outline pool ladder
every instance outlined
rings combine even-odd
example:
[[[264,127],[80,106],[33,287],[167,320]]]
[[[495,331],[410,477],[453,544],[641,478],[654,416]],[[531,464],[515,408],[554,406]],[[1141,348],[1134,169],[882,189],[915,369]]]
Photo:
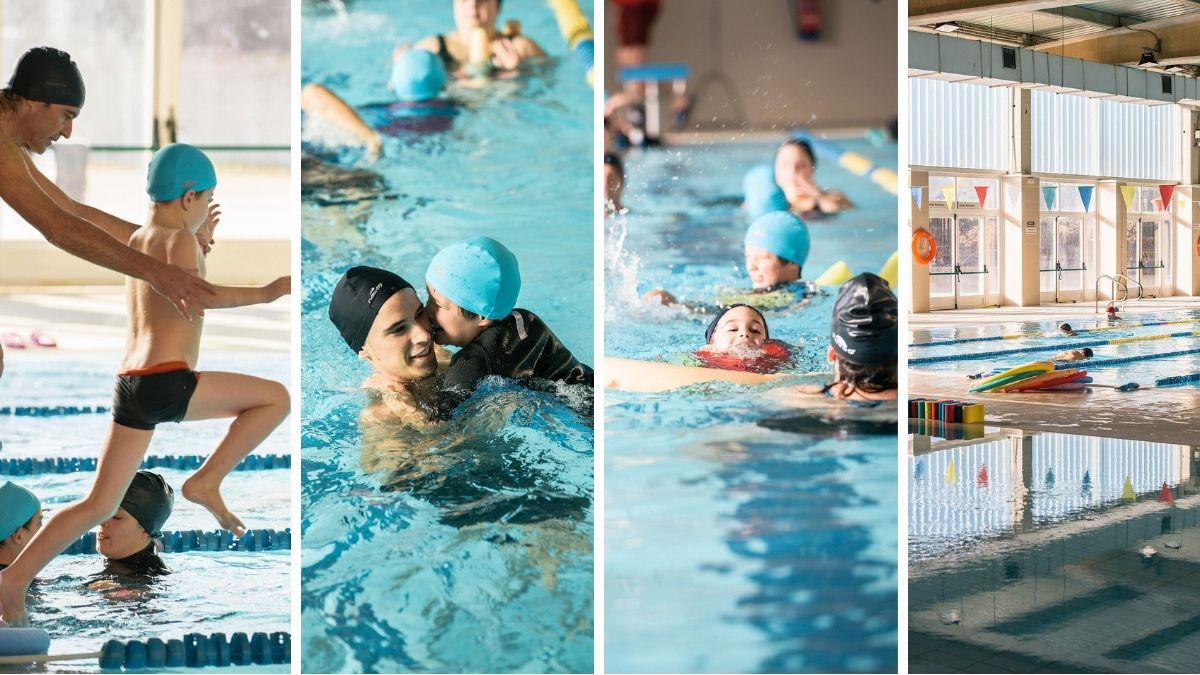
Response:
[[[1109,297],[1112,302],[1125,302],[1129,296],[1129,284],[1137,285],[1138,291],[1138,295],[1136,299],[1144,299],[1144,290],[1141,283],[1122,274],[1111,275],[1105,274],[1097,276],[1095,291],[1095,312],[1099,314],[1099,308],[1100,298],[1099,293],[1101,282],[1108,279],[1111,283]],[[1123,298],[1117,299],[1116,292],[1118,285],[1124,293]]]

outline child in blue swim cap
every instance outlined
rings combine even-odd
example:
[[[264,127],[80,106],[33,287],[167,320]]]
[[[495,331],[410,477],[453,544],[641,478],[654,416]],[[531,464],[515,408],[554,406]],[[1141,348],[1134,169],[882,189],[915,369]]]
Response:
[[[11,482],[5,482],[0,488],[0,570],[8,567],[16,558],[28,542],[41,527],[43,516],[40,501],[32,492]]]
[[[426,274],[428,300],[426,309],[432,323],[436,342],[462,348],[452,357],[442,382],[443,396],[437,407],[439,417],[446,418],[455,407],[470,397],[481,380],[491,374],[526,382],[537,380],[593,385],[593,370],[579,362],[537,315],[527,310],[515,307],[521,283],[517,260],[510,250],[489,237],[475,237],[447,246],[435,255]]]
[[[753,221],[744,237],[744,259],[752,290],[723,292],[715,299],[720,306],[740,303],[753,304],[761,309],[778,309],[793,308],[809,299],[817,292],[813,284],[802,280],[803,270],[810,251],[810,237],[807,225],[791,212],[775,210],[765,213]],[[654,289],[643,296],[645,300],[665,304],[679,304],[674,296],[663,289]],[[717,310],[710,304],[687,303],[695,310],[708,312]]]

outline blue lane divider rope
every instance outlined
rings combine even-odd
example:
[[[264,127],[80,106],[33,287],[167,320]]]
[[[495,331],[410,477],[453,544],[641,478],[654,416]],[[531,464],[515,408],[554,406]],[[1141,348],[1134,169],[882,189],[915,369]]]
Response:
[[[66,405],[62,406],[0,406],[0,416],[47,417],[71,415],[101,414],[109,412],[110,408],[106,406],[85,406]]]
[[[283,664],[290,663],[291,637],[289,632],[256,632],[249,635],[243,632],[234,632],[227,641],[225,633],[213,633],[207,636],[199,633],[186,634],[183,638],[164,641],[158,638],[125,641],[109,640],[103,645],[99,659],[99,667],[105,671],[160,670],[164,668],[192,668]]]
[[[1040,352],[1061,351],[1086,348],[1174,338],[1189,337],[1200,335],[1199,331],[1180,331],[1174,333],[1102,340],[1083,341],[1071,343],[1017,348],[984,352],[968,352],[925,357],[910,358],[908,362],[910,366],[938,363],[979,360],[1008,356]],[[1089,362],[1089,366],[1096,362]]]
[[[1193,374],[1174,376],[1160,379],[1155,382],[1155,386],[1160,387],[1166,387],[1195,382],[1200,382],[1200,373],[1193,373]]]
[[[86,457],[56,457],[54,458],[0,458],[0,475],[29,475],[51,473],[68,473],[96,471],[98,458]],[[167,456],[149,456],[143,460],[141,468],[147,470],[162,468],[185,470],[198,469],[207,458],[199,455],[186,455],[176,456]],[[235,467],[234,471],[248,471],[282,469],[290,468],[291,461],[290,455],[263,454],[259,455],[251,454]]]
[[[159,537],[164,546],[164,553],[234,551],[254,551],[291,550],[291,533],[290,528],[279,530],[264,528],[255,530],[249,530],[240,537],[236,537],[231,531],[220,529],[209,531],[194,530],[180,531],[163,531]],[[90,531],[63,551],[64,555],[96,554],[96,533]]]

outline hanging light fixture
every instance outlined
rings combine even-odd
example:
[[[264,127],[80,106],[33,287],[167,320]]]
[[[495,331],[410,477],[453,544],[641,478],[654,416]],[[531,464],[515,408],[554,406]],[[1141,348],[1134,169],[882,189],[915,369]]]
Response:
[[[1155,37],[1156,41],[1153,47],[1143,47],[1141,57],[1136,67],[1144,68],[1158,67],[1159,65],[1156,55],[1162,51],[1162,44],[1161,40],[1157,35],[1150,31],[1141,31],[1149,33]]]

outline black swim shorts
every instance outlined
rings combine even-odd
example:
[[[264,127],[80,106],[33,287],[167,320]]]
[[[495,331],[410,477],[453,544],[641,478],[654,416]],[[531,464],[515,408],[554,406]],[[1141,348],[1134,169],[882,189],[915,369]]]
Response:
[[[198,374],[182,362],[169,362],[149,368],[129,371],[118,374],[114,390],[113,409],[113,421],[122,426],[145,430],[153,430],[157,424],[164,422],[180,422],[185,417],[190,400],[198,383]]]

